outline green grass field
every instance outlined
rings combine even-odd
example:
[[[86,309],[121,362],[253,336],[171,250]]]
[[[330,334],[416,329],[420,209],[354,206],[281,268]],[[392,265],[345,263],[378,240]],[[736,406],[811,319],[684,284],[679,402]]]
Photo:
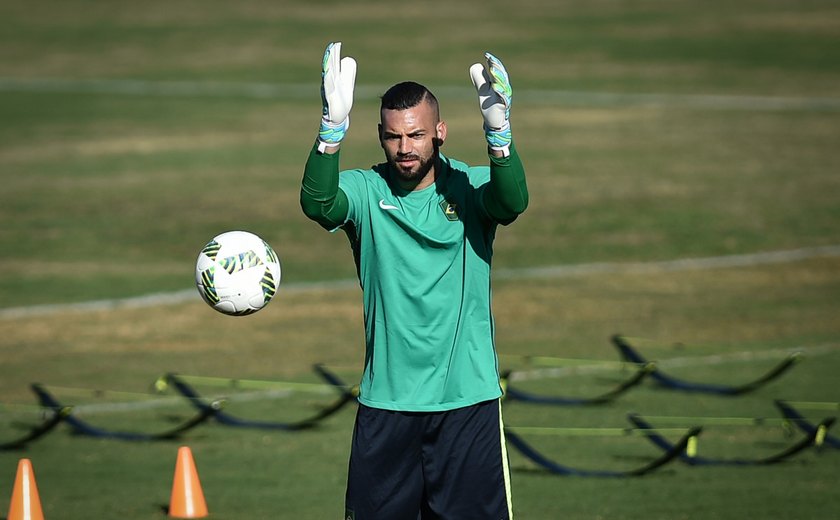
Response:
[[[195,413],[184,399],[150,390],[163,373],[320,384],[311,366],[322,362],[353,384],[363,360],[361,302],[347,241],[306,220],[298,206],[298,182],[319,121],[319,62],[326,42],[339,39],[360,64],[352,124],[341,158],[345,167],[367,166],[382,160],[376,137],[378,95],[393,83],[412,78],[436,91],[450,132],[443,152],[473,164],[486,161],[479,111],[466,69],[490,49],[506,63],[514,87],[513,130],[527,172],[532,205],[517,222],[497,233],[494,300],[501,367],[515,370],[517,388],[545,395],[592,396],[608,391],[631,373],[608,363],[620,359],[609,338],[624,333],[671,375],[694,381],[731,385],[757,378],[795,350],[805,354],[790,372],[754,392],[736,397],[668,391],[647,382],[611,403],[594,407],[564,407],[505,401],[505,423],[552,459],[574,468],[625,471],[648,463],[662,453],[640,434],[615,435],[632,411],[658,419],[672,441],[691,426],[702,425],[697,454],[707,457],[761,459],[795,444],[803,435],[781,424],[773,400],[837,403],[840,347],[840,6],[828,0],[580,2],[427,2],[408,5],[379,2],[158,1],[134,3],[72,0],[0,4],[0,443],[22,435],[43,416],[29,384],[41,382],[90,423],[108,428],[149,433],[167,430]],[[132,442],[72,435],[66,424],[21,450],[0,451],[0,514],[6,513],[19,458],[31,458],[47,518],[165,519],[178,445],[192,447],[212,519],[338,518],[341,514],[354,406],[348,406],[309,432],[285,432],[205,424],[172,441]],[[690,466],[677,461],[639,479],[553,476],[510,448],[515,510],[518,519],[830,518],[840,516],[840,453],[827,444],[771,466]],[[262,235],[281,255],[284,279],[277,297],[264,311],[244,319],[221,316],[195,297],[149,306],[113,303],[121,299],[191,290],[195,257],[209,238],[228,229],[246,229]],[[225,410],[245,418],[287,422],[312,414],[335,397],[322,391],[271,392],[202,386],[203,395],[229,398]],[[838,409],[803,408],[813,421],[837,415]],[[734,425],[720,418],[767,418],[762,424]],[[692,266],[675,261],[700,258],[719,259]]]

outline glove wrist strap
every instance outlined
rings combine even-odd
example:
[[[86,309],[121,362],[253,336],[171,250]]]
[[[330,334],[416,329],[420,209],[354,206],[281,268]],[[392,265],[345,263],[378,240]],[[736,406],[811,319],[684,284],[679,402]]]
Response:
[[[506,121],[502,127],[497,129],[491,128],[484,124],[485,137],[490,149],[496,151],[501,151],[504,157],[510,156],[510,146],[512,139],[511,128],[509,122]]]
[[[345,136],[349,126],[349,117],[345,118],[342,122],[333,123],[325,117],[321,120],[318,137],[318,148],[319,152],[323,152],[325,148],[338,146]]]

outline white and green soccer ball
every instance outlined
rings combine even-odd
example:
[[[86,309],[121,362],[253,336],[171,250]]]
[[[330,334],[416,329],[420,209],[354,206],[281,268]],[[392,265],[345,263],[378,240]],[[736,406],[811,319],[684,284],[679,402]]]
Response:
[[[275,295],[281,279],[281,267],[277,254],[267,242],[255,234],[245,231],[229,231],[215,237],[203,247],[197,258],[195,275],[198,292],[207,304],[217,311],[229,315],[241,316],[255,313],[267,305]]]

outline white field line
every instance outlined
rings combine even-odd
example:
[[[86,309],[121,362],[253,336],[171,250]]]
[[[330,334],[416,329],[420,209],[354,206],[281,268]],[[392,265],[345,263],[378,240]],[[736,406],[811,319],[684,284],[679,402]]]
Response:
[[[33,78],[0,77],[0,91],[17,92],[104,94],[150,96],[207,96],[258,99],[293,99],[318,101],[318,85],[309,83],[249,83],[206,81],[159,81],[120,79],[99,79]],[[682,94],[596,92],[522,88],[515,91],[519,102],[556,105],[607,106],[648,106],[732,110],[787,110],[832,111],[840,110],[840,97]],[[474,98],[474,90],[468,86],[438,86],[433,89],[440,98]],[[358,100],[376,100],[388,86],[382,85],[357,85],[354,96]]]
[[[524,268],[496,269],[493,277],[500,280],[543,279],[554,279],[603,274],[654,274],[683,271],[746,267],[794,262],[820,257],[840,257],[840,245],[816,247],[735,255],[681,259],[666,261],[617,263],[609,262]],[[166,293],[156,293],[135,297],[99,300],[77,303],[51,304],[0,309],[0,319],[7,320],[54,315],[69,312],[97,312],[120,309],[143,308],[153,306],[172,305],[199,300],[195,288]],[[334,280],[336,281],[286,283],[280,285],[278,292],[282,294],[302,293],[329,290],[345,290],[359,287],[356,279]]]
[[[671,272],[725,268],[750,267],[762,265],[788,263],[819,257],[829,257],[840,256],[840,244],[816,247],[733,255],[680,259],[664,261],[618,263],[608,262],[511,269],[496,269],[494,276],[499,279],[546,279],[571,277],[598,274],[654,274]]]
[[[84,302],[61,304],[50,304],[0,309],[0,320],[47,316],[70,312],[97,312],[122,309],[144,308],[154,306],[173,305],[200,300],[196,289],[186,289],[167,293],[155,293],[133,297],[97,300]],[[342,290],[358,287],[358,281],[354,279],[318,282],[281,283],[278,293],[285,294],[303,293],[330,290]]]

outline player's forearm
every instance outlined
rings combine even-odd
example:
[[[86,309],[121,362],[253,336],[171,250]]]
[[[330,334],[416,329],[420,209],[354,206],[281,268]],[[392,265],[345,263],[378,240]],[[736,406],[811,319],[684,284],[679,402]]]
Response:
[[[509,156],[503,157],[494,154],[490,154],[490,181],[485,194],[485,206],[489,214],[499,222],[508,222],[524,212],[528,205],[529,197],[523,164],[513,144],[511,143]]]
[[[339,153],[321,153],[317,151],[317,146],[313,146],[305,166],[304,174],[301,185],[300,201],[301,207],[305,215],[327,229],[333,229],[344,223],[347,217],[348,203],[345,195],[339,188]]]

